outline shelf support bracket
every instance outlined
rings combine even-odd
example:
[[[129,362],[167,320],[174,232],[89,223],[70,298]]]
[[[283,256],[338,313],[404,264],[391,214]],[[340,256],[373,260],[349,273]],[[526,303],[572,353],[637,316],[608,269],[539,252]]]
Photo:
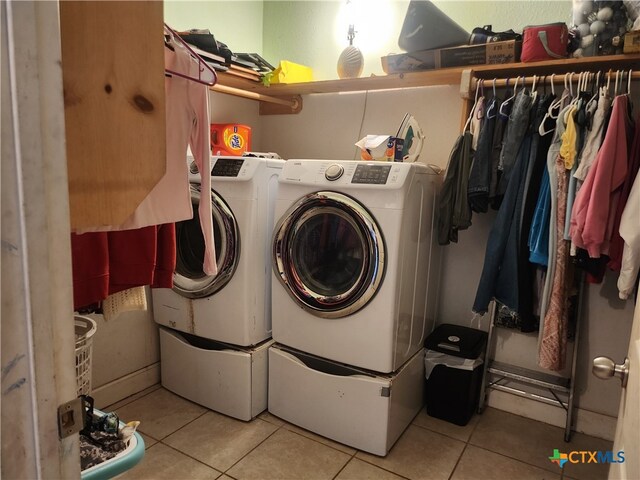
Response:
[[[259,110],[260,115],[296,114],[302,110],[303,102],[301,95],[292,95],[294,96],[282,97],[276,96],[275,99],[282,100],[282,102],[260,101]]]

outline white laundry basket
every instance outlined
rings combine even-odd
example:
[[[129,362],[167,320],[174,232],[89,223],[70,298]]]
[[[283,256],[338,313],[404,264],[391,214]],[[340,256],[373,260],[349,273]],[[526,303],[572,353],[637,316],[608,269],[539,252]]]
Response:
[[[92,342],[92,338],[97,329],[97,325],[95,321],[89,317],[76,315],[74,316],[75,330],[75,360],[76,368],[77,390],[78,396],[83,395],[89,395],[91,392]]]

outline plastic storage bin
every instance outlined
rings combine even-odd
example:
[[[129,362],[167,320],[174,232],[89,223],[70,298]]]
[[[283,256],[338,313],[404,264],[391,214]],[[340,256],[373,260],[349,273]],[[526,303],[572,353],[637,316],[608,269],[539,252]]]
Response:
[[[426,340],[425,365],[427,413],[431,416],[462,426],[468,423],[477,407],[482,379],[482,359],[487,340],[487,333],[479,330],[457,325],[443,324],[436,328]]]

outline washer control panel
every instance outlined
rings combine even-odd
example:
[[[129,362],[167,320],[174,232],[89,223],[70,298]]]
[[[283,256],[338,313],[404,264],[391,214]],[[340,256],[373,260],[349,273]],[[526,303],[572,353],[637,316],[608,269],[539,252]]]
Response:
[[[339,179],[344,173],[344,167],[339,164],[331,164],[325,171],[325,178],[330,181],[335,181]]]
[[[243,159],[218,158],[215,163],[211,171],[211,176],[224,177],[237,177],[239,174],[245,160]]]
[[[352,178],[351,183],[358,184],[379,184],[383,185],[386,184],[391,169],[391,165],[382,165],[362,164],[357,166]]]

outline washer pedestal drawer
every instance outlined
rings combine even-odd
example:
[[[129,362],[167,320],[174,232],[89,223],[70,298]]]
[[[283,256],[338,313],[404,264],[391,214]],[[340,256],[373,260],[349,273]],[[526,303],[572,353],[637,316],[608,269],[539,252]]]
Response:
[[[274,343],[270,339],[253,347],[239,347],[191,335],[160,327],[161,369],[162,386],[181,396],[210,409],[241,420],[249,421],[267,408],[268,364],[268,347]]]
[[[364,451],[384,457],[423,406],[424,392],[424,348],[419,351],[394,373],[382,374],[357,369],[304,353],[276,343],[269,350],[269,412],[289,422],[323,436]]]

